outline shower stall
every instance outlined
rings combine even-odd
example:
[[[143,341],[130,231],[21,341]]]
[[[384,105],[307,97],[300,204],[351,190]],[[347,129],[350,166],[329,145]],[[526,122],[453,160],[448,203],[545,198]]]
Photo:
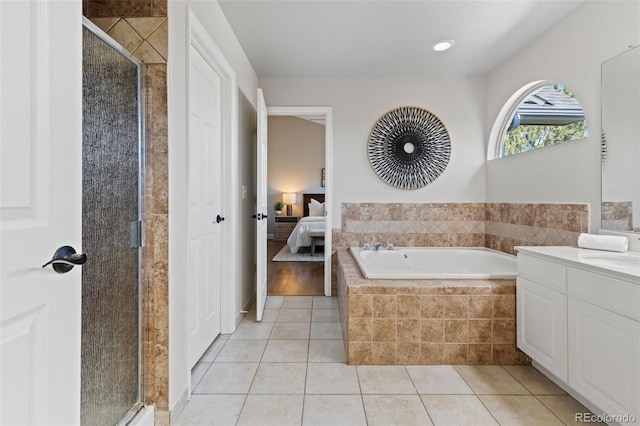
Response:
[[[141,320],[140,267],[142,239],[141,225],[142,209],[141,197],[144,144],[142,120],[142,65],[85,18],[83,26],[83,140],[82,161],[83,169],[82,228],[83,250],[91,260],[82,269],[82,314],[81,421],[83,425],[110,425],[127,423],[142,406],[141,353]]]

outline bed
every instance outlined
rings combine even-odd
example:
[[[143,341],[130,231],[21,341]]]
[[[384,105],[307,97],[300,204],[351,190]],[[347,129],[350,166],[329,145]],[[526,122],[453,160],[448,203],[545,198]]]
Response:
[[[310,202],[316,205],[325,202],[325,194],[309,194],[305,193],[303,196],[303,209],[304,215],[298,222],[296,226],[287,240],[291,253],[297,253],[303,247],[308,247],[325,244],[317,237],[320,232],[324,233],[325,229],[325,217],[323,213],[321,216],[318,207],[309,207]],[[322,206],[322,212],[324,212],[324,203]]]

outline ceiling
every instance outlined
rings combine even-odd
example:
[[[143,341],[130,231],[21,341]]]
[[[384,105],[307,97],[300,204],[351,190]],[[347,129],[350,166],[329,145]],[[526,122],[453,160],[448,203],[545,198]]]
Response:
[[[517,52],[581,4],[582,0],[319,0],[217,0],[259,77],[413,76],[446,74],[451,75],[483,74]],[[456,45],[448,51],[438,53],[431,50],[432,43],[441,39],[454,39]]]

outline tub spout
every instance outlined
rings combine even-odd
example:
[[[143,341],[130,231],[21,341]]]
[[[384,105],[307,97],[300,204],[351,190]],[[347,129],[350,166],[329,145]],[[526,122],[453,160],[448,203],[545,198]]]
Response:
[[[375,250],[380,250],[382,247],[382,249],[393,250],[394,248],[393,244],[389,243],[379,243],[375,245]]]

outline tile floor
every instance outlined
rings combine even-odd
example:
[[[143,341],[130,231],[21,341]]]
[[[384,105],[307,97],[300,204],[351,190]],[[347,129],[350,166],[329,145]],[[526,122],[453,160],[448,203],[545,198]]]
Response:
[[[255,322],[255,312],[250,312],[232,335],[219,336],[192,371],[193,395],[175,425],[278,425],[346,425],[403,425],[548,425],[574,424],[575,413],[589,411],[534,369],[527,366],[346,366],[337,299],[320,296],[269,296],[262,323]]]

